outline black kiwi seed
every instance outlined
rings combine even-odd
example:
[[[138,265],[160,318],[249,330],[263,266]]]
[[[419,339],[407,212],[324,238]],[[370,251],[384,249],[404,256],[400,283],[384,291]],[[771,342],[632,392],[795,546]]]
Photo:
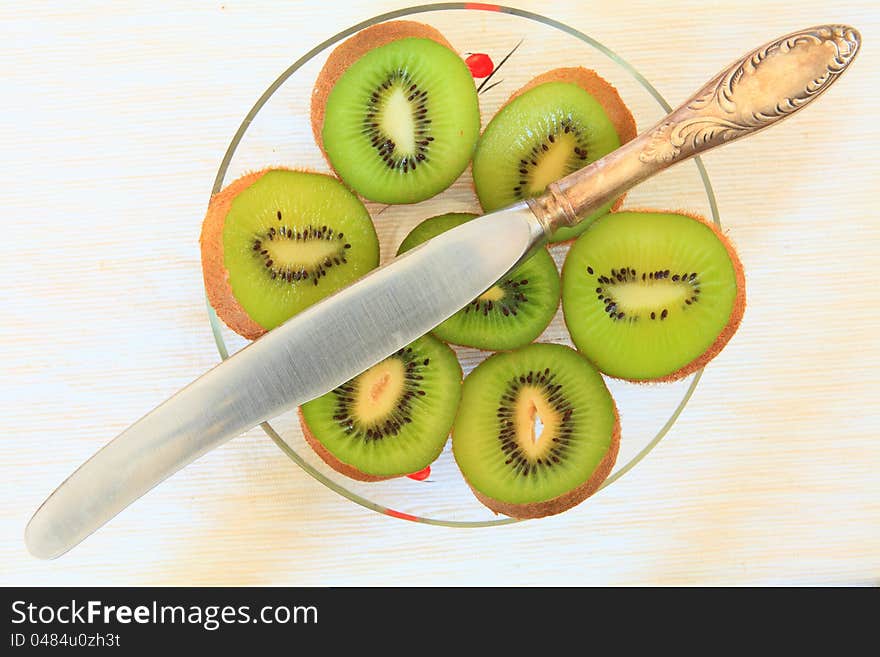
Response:
[[[347,263],[344,253],[345,249],[352,247],[349,243],[339,244],[342,239],[342,233],[335,234],[333,229],[326,226],[309,226],[295,230],[287,226],[283,226],[278,229],[272,227],[265,233],[254,238],[252,250],[257,257],[262,259],[264,267],[267,271],[267,275],[273,280],[279,277],[288,282],[304,280],[312,280],[314,285],[318,285],[318,279],[326,275],[326,270],[334,264],[338,266]],[[336,252],[308,269],[301,267],[295,269],[290,265],[275,262],[263,244],[264,239],[275,242],[284,240],[302,242],[316,241],[337,242]],[[280,209],[276,215],[279,221],[283,219]]]
[[[399,70],[391,73],[370,96],[369,106],[363,122],[363,131],[385,165],[391,170],[414,171],[419,164],[428,161],[430,143],[434,139],[427,134],[430,120],[426,118],[429,106],[427,90],[421,90],[412,80],[407,72]],[[409,94],[406,99],[412,106],[415,125],[415,154],[400,156],[396,154],[396,143],[384,134],[376,119],[377,113],[381,111],[380,102],[383,96],[399,87],[408,88]]]
[[[539,166],[540,156],[550,150],[549,144],[554,144],[558,136],[562,134],[571,134],[578,140],[577,145],[573,147],[572,161],[569,168],[574,170],[583,166],[582,161],[588,159],[586,136],[582,134],[581,128],[566,118],[558,124],[553,131],[549,131],[545,139],[535,144],[531,149],[527,158],[520,159],[518,171],[520,175],[512,191],[514,195],[522,194],[528,184],[533,171]]]
[[[401,360],[404,365],[404,391],[396,407],[380,424],[365,426],[358,421],[352,407],[356,397],[356,392],[351,381],[333,390],[332,394],[336,395],[336,404],[333,418],[345,433],[358,440],[378,441],[388,436],[398,435],[402,425],[412,422],[412,401],[415,396],[425,396],[426,394],[420,382],[424,380],[421,369],[429,365],[430,360],[426,358],[421,361],[415,361],[416,356],[410,348],[403,348],[390,357]]]
[[[561,385],[554,383],[555,375],[547,368],[541,372],[532,370],[527,373],[511,379],[507,384],[501,397],[496,413],[499,422],[497,438],[502,451],[508,456],[505,462],[513,471],[523,475],[531,474],[536,476],[544,469],[551,469],[566,452],[573,428],[572,423],[572,406],[566,399]],[[514,415],[515,403],[521,390],[528,386],[538,386],[546,400],[562,417],[548,457],[531,462],[528,456],[517,443],[515,438],[516,426]]]
[[[699,287],[699,278],[696,272],[674,274],[669,270],[661,270],[639,274],[636,269],[626,266],[619,269],[611,269],[608,275],[599,275],[595,278],[598,285],[595,289],[597,300],[603,304],[605,312],[611,320],[618,321],[624,319],[631,321],[637,321],[640,316],[637,312],[630,311],[628,315],[618,309],[618,303],[613,294],[613,288],[609,289],[607,285],[628,284],[640,281],[645,282],[669,280],[680,285],[687,285],[691,287],[691,296],[684,301],[685,305],[689,306],[698,301]],[[664,320],[669,314],[669,310],[665,308],[659,312],[659,319]],[[652,311],[649,316],[651,320],[657,319],[657,313]],[[587,271],[590,276],[595,274],[592,267],[588,266]]]
[[[463,313],[475,312],[486,315],[497,306],[498,310],[505,316],[511,315],[516,316],[519,306],[528,300],[526,296],[518,289],[528,284],[528,280],[515,280],[511,278],[507,278],[495,284],[503,289],[504,293],[502,298],[496,301],[488,300],[475,299],[463,309]]]

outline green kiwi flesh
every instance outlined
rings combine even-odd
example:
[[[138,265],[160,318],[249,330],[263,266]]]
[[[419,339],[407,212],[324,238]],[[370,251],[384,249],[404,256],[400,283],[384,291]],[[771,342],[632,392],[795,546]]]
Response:
[[[320,174],[286,170],[274,170],[268,172],[234,198],[225,219],[222,235],[224,263],[232,293],[251,319],[268,331],[329,294],[345,286],[377,266],[379,261],[379,243],[371,218],[361,201],[334,178]]]
[[[621,142],[613,123],[597,100],[577,84],[565,82],[548,82],[536,86],[510,101],[490,121],[479,141],[474,155],[473,170],[474,185],[483,210],[489,212],[525,198],[537,196],[544,192],[547,185],[581,168],[618,148]],[[568,241],[587,228],[592,219],[608,212],[615,201],[610,201],[575,227],[559,229],[552,237],[553,242]]]
[[[367,199],[385,203],[414,203],[431,197],[449,187],[468,165],[479,135],[480,119],[474,80],[464,62],[456,53],[432,40],[421,38],[403,38],[370,50],[347,69],[335,84],[328,97],[322,132],[323,146],[331,164],[345,183]]]
[[[493,355],[477,366],[465,380],[460,404],[453,430],[453,453],[464,477],[478,498],[496,512],[520,518],[539,517],[560,512],[575,505],[597,490],[613,466],[619,446],[619,423],[614,402],[600,374],[584,357],[564,345],[536,343],[514,351]]]
[[[437,458],[446,443],[460,398],[462,372],[454,351],[432,336],[423,336],[352,380],[301,407],[304,428],[331,456],[325,460],[342,472],[363,480],[362,474],[375,478],[402,476],[423,469]]]
[[[541,249],[480,296],[434,329],[433,334],[446,342],[488,350],[508,350],[530,343],[540,335],[555,315],[559,303],[560,285],[556,264],[546,249]],[[450,213],[427,219],[414,228],[401,243],[398,255],[450,229],[467,222],[478,215],[467,213]]]
[[[730,243],[712,226],[697,218],[678,213],[652,212],[617,212],[598,219],[571,247],[563,268],[563,312],[574,345],[603,372],[618,378],[640,381],[677,379],[705,365],[728,341],[739,324],[744,309],[744,284],[741,265]]]

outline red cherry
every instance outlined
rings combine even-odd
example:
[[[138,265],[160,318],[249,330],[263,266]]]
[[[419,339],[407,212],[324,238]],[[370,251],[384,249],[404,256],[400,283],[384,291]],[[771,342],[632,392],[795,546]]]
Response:
[[[431,472],[430,466],[426,466],[423,470],[407,475],[408,478],[418,481],[422,481],[426,479],[430,476]]]
[[[487,54],[479,53],[473,53],[466,58],[465,62],[474,78],[484,78],[491,74],[494,69],[494,65],[491,59]]]

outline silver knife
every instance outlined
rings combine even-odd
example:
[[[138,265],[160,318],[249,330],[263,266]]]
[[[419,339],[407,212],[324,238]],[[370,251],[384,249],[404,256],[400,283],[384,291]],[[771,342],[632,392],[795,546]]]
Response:
[[[846,25],[822,25],[789,34],[750,52],[714,77],[691,98],[649,130],[607,156],[549,186],[544,195],[480,217],[431,240],[304,311],[246,347],[178,392],[111,441],[65,480],[39,508],[24,531],[29,552],[40,558],[54,558],[69,550],[163,480],[207,452],[262,422],[330,391],[427,332],[470,302],[544,243],[555,229],[571,225],[648,177],[704,151],[758,131],[794,113],[826,90],[852,62],[862,42],[858,31]]]

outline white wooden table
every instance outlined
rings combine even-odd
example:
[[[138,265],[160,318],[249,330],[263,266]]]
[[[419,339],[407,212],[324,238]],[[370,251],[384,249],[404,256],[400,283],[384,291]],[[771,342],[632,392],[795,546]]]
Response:
[[[133,420],[218,360],[206,319],[197,242],[199,224],[220,158],[243,115],[271,81],[309,47],[347,26],[406,3],[358,1],[330,10],[326,3],[251,2],[0,4],[0,48],[3,240],[0,247],[2,377],[0,381],[0,584],[513,584],[872,584],[880,582],[880,239],[877,209],[880,82],[880,12],[871,0],[842,3],[745,1],[737,3],[674,2],[520,1],[517,6],[544,13],[598,37],[642,71],[668,99],[676,103],[740,52],[790,30],[830,20],[851,23],[861,30],[866,44],[854,68],[825,98],[785,125],[706,157],[723,218],[740,250],[749,278],[749,306],[743,326],[724,353],[708,368],[696,394],[666,440],[634,472],[580,508],[544,521],[482,530],[443,529],[383,517],[344,500],[297,469],[259,430],[233,441],[172,478],[65,557],[50,563],[31,558],[23,548],[22,531],[32,511],[74,467]]]

